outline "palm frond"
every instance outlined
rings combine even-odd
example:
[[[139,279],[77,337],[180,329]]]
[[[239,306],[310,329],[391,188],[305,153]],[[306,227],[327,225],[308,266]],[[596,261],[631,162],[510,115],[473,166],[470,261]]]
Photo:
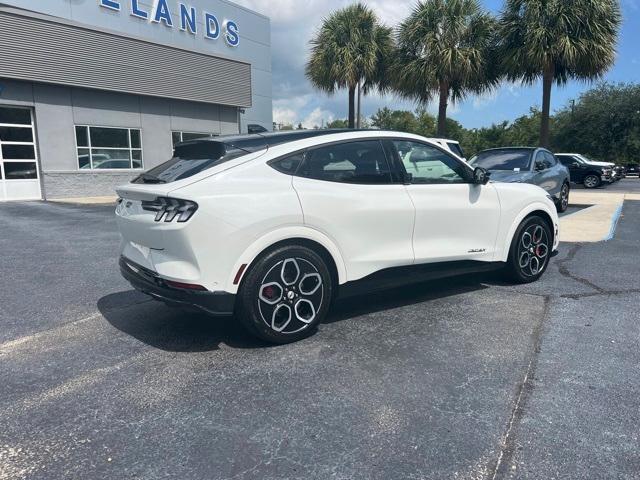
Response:
[[[618,0],[507,0],[500,21],[498,51],[502,65],[509,79],[532,83],[541,77],[545,69],[551,69],[554,73],[554,79],[557,84],[564,84],[570,79],[592,80],[601,77],[615,62],[617,37],[621,19],[620,6]]]
[[[418,3],[410,15],[399,27],[396,33],[397,50],[393,70],[395,90],[403,97],[416,99],[422,103],[429,102],[439,92],[442,84],[447,84],[453,101],[461,100],[470,93],[482,92],[493,87],[498,83],[499,75],[491,52],[495,39],[496,22],[492,16],[483,11],[477,0],[426,0]]]
[[[356,3],[333,13],[324,19],[319,29],[311,40],[311,54],[306,66],[306,75],[316,88],[331,93],[343,88],[353,88],[361,82],[366,93],[373,88],[388,89],[386,72],[393,49],[393,41],[390,29],[381,25],[373,10],[360,3]]]

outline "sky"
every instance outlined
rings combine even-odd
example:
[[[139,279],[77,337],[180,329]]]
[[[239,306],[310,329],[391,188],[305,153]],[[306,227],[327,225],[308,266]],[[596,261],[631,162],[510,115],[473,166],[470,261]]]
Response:
[[[347,118],[347,91],[340,91],[331,96],[314,89],[304,75],[305,64],[309,55],[309,42],[324,18],[331,12],[350,4],[353,0],[234,0],[239,3],[271,18],[273,93],[274,122],[296,125],[301,122],[306,128],[312,128],[332,120]],[[523,86],[519,84],[505,83],[491,93],[481,96],[470,97],[457,104],[449,106],[449,116],[460,122],[467,128],[477,128],[514,119],[527,113],[532,106],[541,106],[542,85]],[[640,82],[640,0],[621,0],[623,19],[617,51],[617,59],[614,67],[603,78],[612,82]],[[411,11],[416,1],[380,0],[361,0],[375,11],[382,22],[391,27],[398,25]],[[363,115],[368,117],[383,107],[414,110],[417,106],[414,102],[403,101],[392,95],[368,95],[362,102]],[[552,110],[559,109],[594,84],[572,81],[564,87],[555,87],[552,96]],[[483,7],[488,10],[498,14],[503,4],[502,0],[483,0]],[[436,105],[429,105],[428,109],[432,112],[437,112]]]

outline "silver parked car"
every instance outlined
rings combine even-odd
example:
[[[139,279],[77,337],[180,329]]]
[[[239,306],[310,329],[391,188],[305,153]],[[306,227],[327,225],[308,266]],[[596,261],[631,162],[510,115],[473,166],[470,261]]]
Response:
[[[546,190],[553,198],[559,212],[565,212],[569,204],[570,178],[568,169],[558,161],[552,153],[544,148],[522,147],[509,147],[485,150],[473,157],[469,162],[473,167],[482,167],[490,172],[491,181],[515,183],[527,183],[537,185]]]

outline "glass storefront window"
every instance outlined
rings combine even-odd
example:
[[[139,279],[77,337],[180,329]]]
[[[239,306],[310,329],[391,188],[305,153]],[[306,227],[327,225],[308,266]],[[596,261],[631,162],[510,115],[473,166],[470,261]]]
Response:
[[[181,142],[195,139],[200,138],[212,136],[217,136],[216,134],[210,133],[195,132],[177,131],[172,131],[172,145],[175,147],[176,144]]]
[[[142,169],[143,166],[140,129],[119,128],[111,127],[75,126],[78,161],[79,169]]]

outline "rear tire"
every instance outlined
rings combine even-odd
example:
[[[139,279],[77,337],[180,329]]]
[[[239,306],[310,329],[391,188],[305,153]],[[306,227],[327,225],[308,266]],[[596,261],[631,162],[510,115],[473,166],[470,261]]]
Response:
[[[283,246],[265,254],[257,260],[245,277],[239,293],[238,304],[238,315],[241,322],[251,334],[271,343],[282,344],[298,341],[312,334],[327,314],[333,295],[333,282],[325,261],[314,251],[304,246]]]
[[[590,174],[584,177],[584,187],[590,189],[599,187],[601,185],[601,181],[600,177],[594,174]]]
[[[547,222],[539,216],[532,216],[525,219],[517,229],[511,244],[505,272],[508,279],[516,283],[530,283],[538,280],[547,268],[551,256],[553,245],[553,237]]]

